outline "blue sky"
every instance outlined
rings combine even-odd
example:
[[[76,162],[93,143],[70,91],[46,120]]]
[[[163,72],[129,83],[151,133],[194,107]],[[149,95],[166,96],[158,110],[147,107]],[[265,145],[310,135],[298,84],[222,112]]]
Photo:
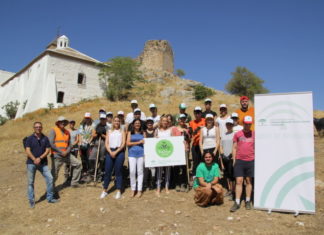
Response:
[[[162,1],[150,0],[89,1],[33,0],[26,1],[10,0],[0,0],[0,69],[15,72],[19,70],[45,49],[46,45],[55,38],[59,26],[61,34],[67,35],[70,39],[70,46],[101,61],[117,56],[138,56],[143,48],[145,41],[152,39],[166,39],[171,43],[175,56],[175,68],[182,68],[186,73],[186,78],[200,81],[211,87],[222,90],[237,66],[244,66],[266,81],[265,86],[272,92],[314,91],[314,108],[324,110],[324,1],[320,0],[205,0],[166,0]]]

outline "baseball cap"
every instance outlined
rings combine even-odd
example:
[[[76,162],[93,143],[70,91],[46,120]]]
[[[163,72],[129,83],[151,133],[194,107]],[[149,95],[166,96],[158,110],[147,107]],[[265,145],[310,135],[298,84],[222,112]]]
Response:
[[[154,122],[154,119],[152,117],[148,117],[146,120],[147,122],[150,121]]]
[[[239,113],[233,112],[231,115],[232,118],[238,118],[239,117],[238,114]]]
[[[104,108],[100,108],[99,111],[99,113],[105,113],[106,112]]]
[[[194,109],[194,111],[200,111],[201,113],[202,109],[200,106],[196,106]]]
[[[156,108],[156,105],[152,103],[152,104],[149,105],[150,110],[152,108]]]
[[[106,115],[103,113],[102,112],[99,116],[100,119],[106,119]]]
[[[205,117],[206,119],[210,118],[214,119],[214,116],[212,114],[207,114]]]
[[[231,118],[227,118],[229,119],[226,119],[226,125],[227,123],[234,124],[233,120]]]
[[[181,103],[179,106],[180,109],[186,109],[187,107],[185,103]]]
[[[137,100],[131,100],[131,104],[137,104],[138,103]]]
[[[119,111],[118,110],[117,115],[124,115],[124,112],[123,111]]]
[[[227,108],[226,104],[221,104],[220,106],[220,110],[222,108]]]
[[[91,117],[91,113],[90,112],[86,112],[84,115],[85,118],[90,118]]]
[[[180,114],[179,117],[179,119],[184,118],[186,118],[186,115],[184,114]]]
[[[140,112],[142,111],[138,108],[137,107],[134,111],[134,113],[139,112]]]
[[[109,115],[113,115],[113,113],[111,112],[107,112],[106,115],[108,116]]]
[[[241,96],[240,99],[240,101],[244,100],[248,100],[250,99],[246,96]]]
[[[250,116],[246,116],[245,115],[244,120],[243,122],[247,124],[252,124],[252,117]]]
[[[208,102],[212,102],[212,100],[210,98],[206,98],[204,102],[207,103]]]

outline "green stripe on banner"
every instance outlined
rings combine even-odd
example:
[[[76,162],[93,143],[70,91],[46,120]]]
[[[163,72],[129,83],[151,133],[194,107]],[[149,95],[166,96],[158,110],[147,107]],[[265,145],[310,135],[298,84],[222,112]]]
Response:
[[[276,199],[275,206],[276,208],[280,208],[282,203],[287,195],[295,186],[304,181],[310,178],[313,178],[314,176],[314,172],[305,172],[307,173],[303,173],[297,176],[296,176],[285,184],[280,191]]]
[[[269,194],[273,187],[282,176],[286,173],[292,169],[297,166],[308,162],[312,162],[314,159],[314,157],[310,156],[312,157],[304,157],[293,160],[287,163],[282,166],[272,174],[269,178],[267,182],[263,188],[263,190],[261,194],[260,205],[262,207],[266,206],[265,205],[266,200]]]
[[[299,197],[303,204],[306,210],[313,211],[315,211],[315,204],[307,199],[299,195]]]
[[[264,108],[258,115],[260,115],[268,109],[271,109],[277,106],[286,105],[302,110],[302,111],[306,113],[305,114],[309,115],[309,112],[308,111],[304,109],[305,108],[299,105],[294,102],[288,101],[278,101],[280,102],[276,102],[269,105]]]

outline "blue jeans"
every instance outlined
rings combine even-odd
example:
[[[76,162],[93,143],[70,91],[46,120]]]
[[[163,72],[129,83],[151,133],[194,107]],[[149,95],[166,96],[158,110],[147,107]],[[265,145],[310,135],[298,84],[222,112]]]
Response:
[[[122,181],[123,183],[122,174],[123,164],[125,159],[125,155],[124,151],[120,151],[115,158],[112,158],[108,152],[106,153],[105,164],[105,171],[103,187],[105,190],[108,189],[109,183],[110,183],[113,170],[114,169],[115,170],[116,182],[116,188],[119,190],[123,189],[122,188]],[[113,151],[116,149],[110,149]]]
[[[40,171],[44,178],[45,178],[47,190],[47,200],[50,201],[53,199],[53,178],[51,173],[47,165],[40,164],[40,165],[31,164],[27,164],[27,168],[28,186],[28,197],[29,201],[34,201],[34,185],[36,170]]]

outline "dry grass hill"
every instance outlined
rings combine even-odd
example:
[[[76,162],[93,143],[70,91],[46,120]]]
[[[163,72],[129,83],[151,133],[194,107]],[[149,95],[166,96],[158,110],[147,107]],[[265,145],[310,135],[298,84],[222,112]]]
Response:
[[[37,120],[43,122],[45,134],[53,126],[57,117],[61,115],[80,122],[85,112],[91,112],[96,119],[98,110],[102,107],[115,113],[119,110],[130,112],[130,102],[110,102],[102,98],[52,110],[41,110],[25,115],[23,118],[11,121],[0,127],[0,151],[1,155],[0,188],[0,234],[147,234],[291,234],[321,234],[324,230],[324,139],[315,138],[316,170],[316,199],[317,211],[316,215],[301,215],[295,218],[292,214],[278,213],[273,213],[269,215],[265,212],[253,210],[247,211],[243,208],[235,214],[230,214],[229,209],[232,203],[226,200],[224,205],[217,207],[199,208],[193,204],[193,191],[186,193],[177,193],[173,191],[167,196],[163,191],[161,197],[157,198],[152,191],[146,191],[141,199],[131,199],[129,189],[126,189],[121,200],[116,201],[111,194],[105,200],[99,200],[99,195],[101,191],[100,184],[96,187],[86,186],[78,189],[66,188],[60,191],[61,202],[52,206],[42,199],[37,203],[35,209],[29,209],[26,194],[26,183],[25,156],[22,146],[22,138],[32,132],[32,123]],[[195,105],[203,105],[202,101],[196,101],[192,99],[192,87],[196,82],[179,78],[169,74],[149,74],[145,76],[149,82],[140,84],[133,90],[130,99],[137,99],[141,108],[145,113],[149,113],[148,107],[150,103],[155,103],[158,107],[159,113],[176,113],[180,102],[186,102],[188,106],[188,112],[192,112]],[[212,98],[215,111],[220,103],[228,104],[230,113],[238,108],[239,97],[228,95],[216,90],[216,94]],[[35,186],[36,200],[40,199],[45,191],[45,183],[38,172]],[[324,111],[316,111],[315,116],[324,116]],[[62,174],[57,183],[63,183]]]

